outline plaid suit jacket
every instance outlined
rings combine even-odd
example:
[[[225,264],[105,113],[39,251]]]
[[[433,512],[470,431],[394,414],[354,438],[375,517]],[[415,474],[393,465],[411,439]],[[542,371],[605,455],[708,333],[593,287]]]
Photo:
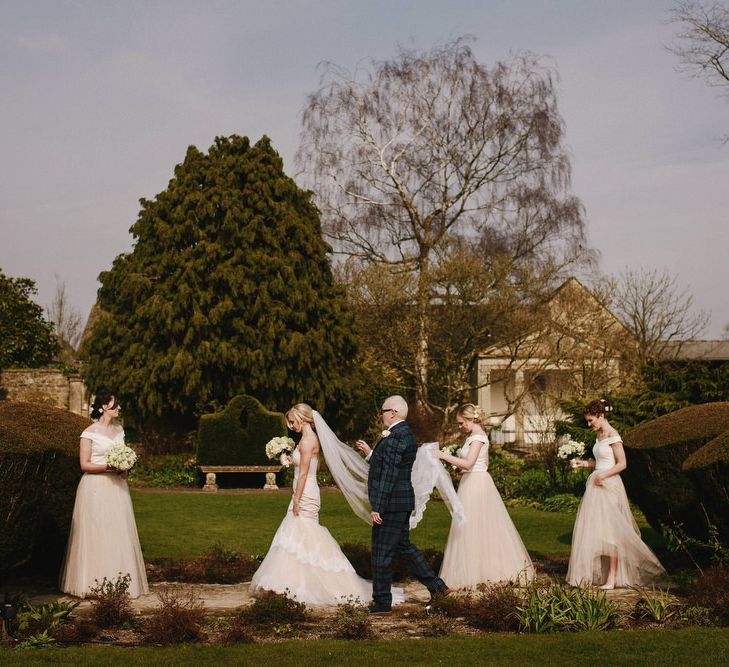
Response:
[[[375,447],[369,461],[370,465],[368,480],[368,495],[372,510],[381,514],[387,512],[413,511],[415,506],[411,477],[412,467],[416,457],[417,449],[416,439],[407,423],[403,421],[393,426],[390,435],[382,439]]]

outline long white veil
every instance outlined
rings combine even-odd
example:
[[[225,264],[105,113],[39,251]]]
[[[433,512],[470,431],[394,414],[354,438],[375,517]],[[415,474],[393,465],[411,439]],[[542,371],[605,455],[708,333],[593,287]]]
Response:
[[[460,526],[467,522],[462,504],[455,490],[450,476],[439,459],[434,455],[439,447],[439,442],[430,442],[419,446],[412,470],[411,480],[415,496],[415,509],[410,518],[410,529],[414,528],[422,518],[426,505],[432,494],[436,487],[441,497],[452,516],[454,521]]]
[[[318,411],[313,410],[314,423],[324,457],[328,468],[335,482],[356,515],[367,523],[372,524],[367,488],[369,465],[355,450],[341,442],[327,424]]]
[[[314,409],[314,423],[326,464],[335,482],[356,515],[368,524],[372,524],[367,488],[369,465],[356,451],[339,440],[320,414]],[[465,517],[462,505],[458,498],[449,475],[441,463],[433,454],[439,443],[426,443],[418,449],[411,476],[415,497],[415,509],[410,519],[410,528],[414,528],[422,518],[426,505],[432,494],[433,490],[437,488],[444,502],[459,525],[465,523]]]

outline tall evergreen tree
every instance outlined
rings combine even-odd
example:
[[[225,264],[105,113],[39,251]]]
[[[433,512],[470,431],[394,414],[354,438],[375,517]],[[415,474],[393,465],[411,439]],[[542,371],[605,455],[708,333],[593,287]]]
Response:
[[[53,324],[43,318],[43,309],[30,298],[37,292],[34,281],[28,278],[9,278],[0,269],[0,369],[7,367],[36,367],[48,364],[60,348],[53,332]]]
[[[101,274],[98,301],[103,313],[83,347],[85,378],[91,387],[115,386],[140,425],[165,422],[182,431],[190,427],[196,414],[222,404],[240,392],[251,393],[269,407],[283,409],[296,400],[309,400],[319,407],[336,405],[348,391],[347,366],[356,350],[343,291],[334,283],[328,256],[331,249],[322,238],[318,212],[309,197],[283,172],[283,162],[265,136],[252,147],[247,137],[218,137],[206,155],[191,145],[167,188],[151,201],[142,199],[139,217],[130,230],[136,240],[132,252],[118,256],[110,270]]]

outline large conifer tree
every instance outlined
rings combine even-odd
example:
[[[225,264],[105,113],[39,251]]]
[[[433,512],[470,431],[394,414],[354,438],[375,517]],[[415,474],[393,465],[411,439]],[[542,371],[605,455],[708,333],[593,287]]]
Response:
[[[132,252],[118,256],[109,271],[101,273],[98,300],[102,315],[84,345],[85,377],[91,387],[116,387],[141,426],[162,423],[181,431],[190,427],[196,414],[222,404],[241,391],[255,396],[271,408],[283,409],[296,400],[309,400],[321,409],[326,404],[335,405],[347,391],[346,367],[356,350],[343,294],[333,280],[328,255],[330,248],[322,239],[318,212],[309,197],[283,172],[283,163],[266,136],[253,146],[245,136],[218,137],[206,155],[191,145],[167,188],[151,201],[142,199],[138,219],[130,230],[136,240]]]

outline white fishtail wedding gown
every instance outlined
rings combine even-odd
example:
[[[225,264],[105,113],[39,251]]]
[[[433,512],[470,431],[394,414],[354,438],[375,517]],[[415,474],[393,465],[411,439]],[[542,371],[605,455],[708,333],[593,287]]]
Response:
[[[316,605],[336,605],[354,598],[365,604],[372,600],[372,584],[358,575],[328,530],[319,524],[320,492],[316,477],[318,466],[318,457],[313,455],[300,503],[300,513],[298,517],[293,515],[293,499],[274,537],[268,552],[252,579],[250,591],[269,590],[286,594],[299,601]],[[297,448],[292,455],[295,471],[293,485],[295,490],[299,478],[301,457]],[[393,604],[404,601],[402,590],[393,588]]]

